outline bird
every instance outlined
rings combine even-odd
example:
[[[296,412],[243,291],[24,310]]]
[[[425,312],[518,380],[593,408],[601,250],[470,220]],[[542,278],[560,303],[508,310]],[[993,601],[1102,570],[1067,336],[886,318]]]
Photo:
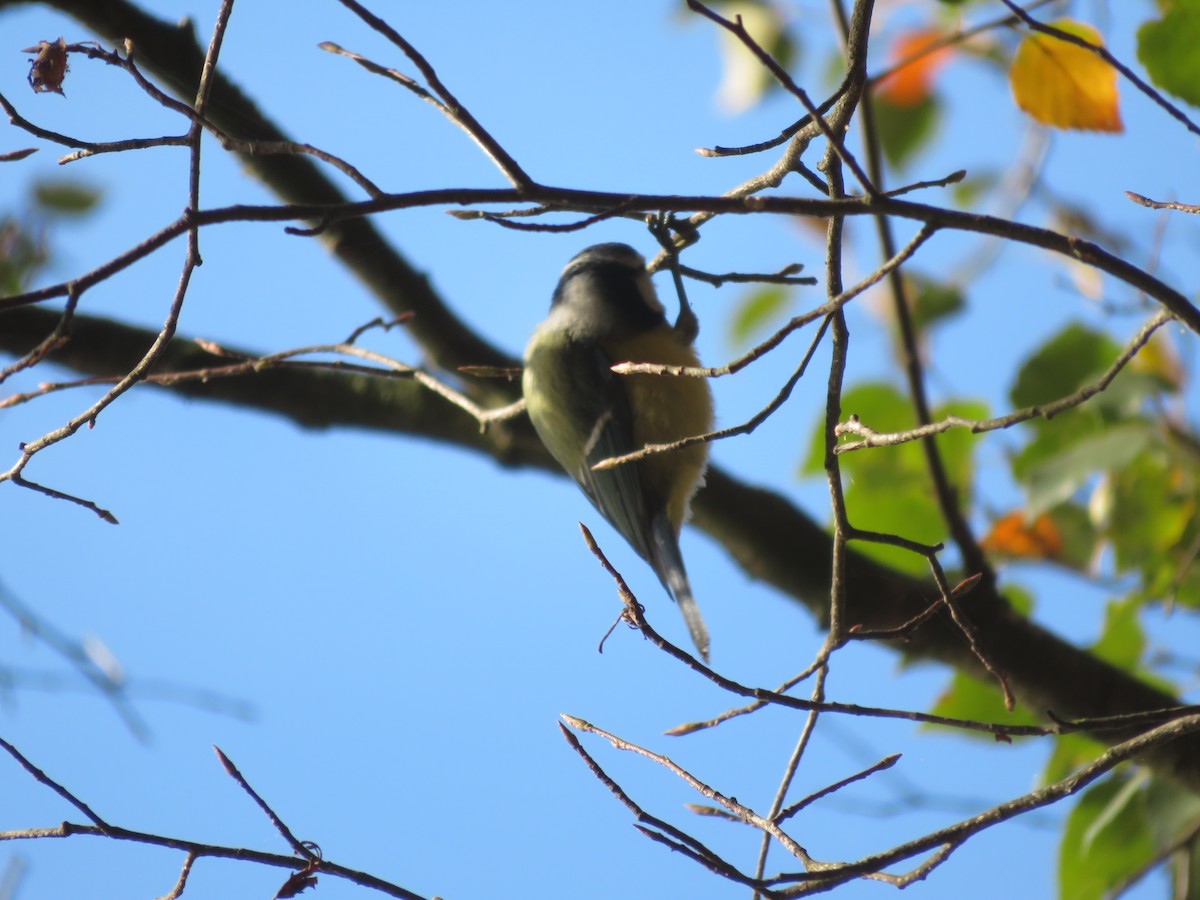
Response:
[[[707,441],[601,470],[591,468],[602,460],[711,431],[714,417],[712,395],[705,378],[643,374],[621,375],[611,371],[614,364],[626,362],[696,367],[700,363],[692,343],[698,328],[686,301],[675,325],[669,325],[642,256],[626,243],[601,243],[583,249],[566,264],[554,290],[548,317],[535,329],[525,352],[522,389],[531,422],[546,448],[603,516],[647,563],[680,609],[692,639],[703,660],[709,660],[709,636],[690,587],[678,541],[693,496],[702,483],[708,457]]]

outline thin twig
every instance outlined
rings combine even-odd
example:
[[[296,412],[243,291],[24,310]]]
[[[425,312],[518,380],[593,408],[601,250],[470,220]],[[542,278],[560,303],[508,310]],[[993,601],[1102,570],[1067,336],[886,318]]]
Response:
[[[0,371],[0,385],[13,374],[33,367],[66,343],[69,338],[70,324],[79,300],[79,291],[72,291],[68,297],[68,301],[58,322],[47,337],[22,357]],[[5,405],[0,403],[0,409]]]
[[[793,697],[770,690],[745,686],[715,671],[659,634],[647,621],[644,610],[624,585],[624,580],[607,559],[587,528],[580,524],[585,541],[606,572],[616,579],[625,607],[625,619],[656,647],[699,673],[727,692],[759,701],[805,712],[814,711],[878,718],[904,720],[1005,736],[1045,736],[1073,731],[1098,730],[1092,722],[1050,726],[1012,725],[967,720],[918,712],[825,701],[819,702]]]
[[[875,196],[878,192],[871,180],[846,147],[840,137],[826,121],[808,95],[791,77],[785,68],[759,45],[743,26],[740,15],[731,21],[705,6],[700,0],[686,0],[688,8],[704,16],[729,32],[751,51],[759,61],[786,90],[798,99],[808,115],[810,120],[826,139],[839,158],[853,173],[868,196]]]
[[[11,756],[38,782],[45,785],[69,803],[93,823],[101,833],[106,833],[112,830],[111,826],[90,808],[91,807],[58,782],[52,779],[42,770],[36,766],[11,744],[0,737],[0,748],[7,752]]]
[[[236,766],[220,748],[213,744],[214,750],[223,768],[252,799],[292,848],[297,855],[310,860],[320,859],[319,855],[312,850],[307,842],[300,841],[270,806],[247,781]]]
[[[754,192],[763,189],[763,178],[753,179],[724,196],[645,195],[534,186],[518,192],[512,189],[439,189],[387,195],[382,198],[341,204],[286,204],[274,206],[237,205],[206,210],[172,222],[140,244],[91,271],[72,280],[0,298],[0,311],[67,295],[71,283],[83,290],[158,250],[194,226],[201,228],[231,222],[286,222],[300,220],[322,220],[326,227],[335,222],[387,211],[433,206],[463,206],[504,203],[538,202],[562,211],[596,212],[616,206],[645,211],[696,212],[689,221],[724,213],[827,217],[833,215],[884,215],[924,222],[933,227],[993,235],[1060,254],[1112,275],[1166,307],[1191,330],[1200,333],[1200,308],[1153,275],[1089,241],[1002,218],[916,203],[890,197],[842,199],[762,196]]]
[[[443,83],[432,66],[420,52],[387,23],[354,0],[338,0],[374,30],[385,37],[404,53],[416,66],[434,94],[442,101],[442,111],[479,146],[512,184],[518,189],[533,184],[533,180],[502,146],[478,121]]]
[[[1024,408],[1003,416],[986,419],[971,419],[952,415],[938,421],[900,432],[880,433],[869,427],[853,415],[846,421],[839,424],[837,430],[839,436],[854,435],[860,440],[844,441],[837,446],[836,452],[842,454],[870,447],[891,446],[943,433],[955,428],[964,428],[974,433],[982,433],[1007,428],[1035,418],[1051,419],[1063,412],[1081,405],[1108,388],[1115,378],[1146,344],[1157,330],[1174,319],[1167,311],[1160,311],[1143,325],[1113,362],[1097,380],[1070,394],[1053,401]]]
[[[629,453],[599,461],[591,468],[601,470],[629,463],[653,454],[675,451],[694,444],[714,441],[751,433],[786,402],[805,371],[833,315],[845,305],[909,259],[937,229],[928,226],[922,228],[909,244],[873,273],[849,289],[837,295],[821,306],[791,320],[769,338],[727,365],[713,368],[622,362],[612,366],[612,371],[622,375],[643,374],[679,377],[720,377],[736,373],[775,348],[791,333],[819,318],[822,323],[797,367],[769,404],[748,420],[737,425],[663,444],[651,444]]]
[[[761,829],[775,839],[793,855],[807,866],[816,864],[804,848],[774,823],[759,815],[736,799],[725,795],[713,788],[667,757],[625,740],[578,717],[561,713],[561,719],[574,730],[595,734],[609,741],[615,749],[628,751],[651,760],[674,774],[708,800],[716,803],[738,819]]]
[[[901,758],[901,754],[896,753],[888,756],[860,771],[815,792],[781,810],[776,816],[776,821],[781,822],[796,815],[809,805],[852,784],[865,779],[876,773],[893,767]]]
[[[1200,205],[1186,204],[1173,201],[1156,201],[1131,191],[1125,191],[1126,196],[1132,201],[1143,206],[1154,209],[1174,210],[1194,214],[1200,214]]]
[[[1021,20],[1018,16],[1010,14],[979,23],[964,29],[959,29],[945,34],[923,45],[919,49],[896,61],[886,68],[872,74],[867,86],[874,87],[904,68],[946,47],[961,45],[972,38],[988,31],[1011,26]],[[1025,10],[1030,11],[1052,3],[1064,3],[1066,0],[1035,0],[1025,6]]]
[[[812,276],[800,276],[796,274],[803,269],[803,264],[791,263],[774,273],[746,273],[734,272],[719,274],[705,272],[686,266],[680,265],[680,271],[690,278],[707,283],[719,288],[727,283],[755,283],[797,285],[816,285],[817,279]]]
[[[177,900],[182,894],[186,886],[187,881],[193,865],[197,858],[196,854],[192,852],[188,852],[181,867],[181,870],[176,883],[168,893],[155,900]]]
[[[752,886],[754,882],[695,838],[667,822],[648,813],[627,794],[604,770],[586,750],[571,729],[559,722],[560,732],[571,748],[578,754],[595,777],[625,806],[634,814],[638,829],[652,840],[663,842],[672,849],[683,853],[721,876]],[[657,830],[662,834],[648,830],[646,824]]]

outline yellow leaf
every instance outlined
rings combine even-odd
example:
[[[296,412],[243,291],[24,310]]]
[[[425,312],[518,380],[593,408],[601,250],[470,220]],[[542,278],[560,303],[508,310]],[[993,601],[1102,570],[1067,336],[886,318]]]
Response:
[[[1119,109],[1116,71],[1092,51],[1049,35],[1033,32],[1023,39],[1018,48],[1010,72],[1010,83],[1017,106],[1039,122],[1056,128],[1118,132],[1123,130]],[[1083,39],[1096,46],[1103,46],[1098,32],[1088,25],[1063,18],[1053,23],[1054,27]]]
[[[1155,333],[1130,362],[1129,367],[1132,371],[1142,372],[1157,378],[1170,389],[1177,392],[1182,391],[1186,382],[1186,374],[1183,364],[1166,334],[1160,331]]]

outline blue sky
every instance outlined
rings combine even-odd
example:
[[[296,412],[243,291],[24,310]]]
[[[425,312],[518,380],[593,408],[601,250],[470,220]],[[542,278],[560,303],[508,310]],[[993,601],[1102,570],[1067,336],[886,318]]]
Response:
[[[218,766],[209,745],[219,744],[301,838],[317,841],[327,857],[431,896],[741,896],[683,858],[649,842],[556,734],[556,715],[566,711],[661,752],[749,805],[765,809],[802,722],[775,710],[686,739],[663,738],[664,728],[720,713],[731,700],[622,629],[599,656],[594,647],[618,611],[612,588],[581,542],[575,522],[583,518],[641,597],[655,626],[684,643],[683,624],[653,577],[563,478],[502,470],[489,460],[427,443],[346,431],[307,432],[287,422],[145,389],[124,397],[89,430],[37,457],[27,477],[95,500],[122,520],[115,528],[73,506],[0,485],[1,580],[9,592],[72,634],[98,636],[121,661],[153,740],[140,744],[103,701],[85,692],[14,691],[0,718],[0,733],[111,821],[133,828],[286,852],[271,827]],[[782,97],[738,117],[716,109],[716,38],[710,25],[683,17],[672,2],[602,4],[425,4],[378,7],[534,177],[546,183],[618,190],[721,192],[768,165],[767,159],[704,160],[694,147],[761,140],[797,116]],[[500,185],[500,177],[470,142],[426,104],[315,46],[327,39],[409,72],[399,56],[334,3],[281,19],[278,4],[239,0],[220,63],[293,136],[350,159],[387,190]],[[819,858],[860,856],[949,823],[1031,788],[1047,748],[994,746],[900,724],[828,719],[818,729],[794,793],[799,797],[898,751],[899,767],[810,811],[794,833]],[[380,313],[373,299],[312,240],[286,235],[279,225],[238,224],[206,230],[180,333],[267,351],[337,340]],[[585,234],[525,235],[423,209],[380,216],[376,222],[474,327],[516,355],[544,311],[561,265],[586,243],[622,239],[650,253],[650,240],[632,223],[604,223]],[[1016,247],[972,289],[969,312],[937,335],[933,388],[1005,408],[1006,372],[1040,340],[1071,319],[1100,319],[1069,287],[1061,260]],[[74,176],[104,189],[102,208],[86,222],[54,228],[52,282],[89,270],[174,219],[185,204],[187,154],[178,147],[99,157],[60,169],[50,146],[3,169],[0,210],[20,209],[29,178]],[[1123,200],[1122,191],[1197,200],[1196,141],[1123,85],[1125,136],[1056,139],[1046,173],[1060,189],[1136,239],[1135,260],[1149,253],[1155,217]],[[742,682],[773,686],[807,664],[822,638],[808,614],[746,577],[702,534],[686,531],[683,549],[721,671]],[[0,90],[37,124],[92,140],[181,132],[182,123],[143,97],[122,73],[78,59],[61,97],[29,93],[24,57],[14,52],[0,68]],[[1056,834],[1065,806],[977,837],[912,893],[932,897],[1052,894]],[[0,846],[0,864],[18,854],[29,864],[21,898],[55,897],[110,883],[121,896],[157,896],[172,885],[182,858],[166,851],[78,840]],[[912,179],[1001,168],[1011,160],[1026,127],[999,78],[966,61],[947,70],[947,125]],[[768,484],[824,518],[823,486],[795,478],[825,396],[820,374],[754,436],[716,446],[714,460],[750,482]],[[711,223],[690,262],[713,271],[770,270],[796,260],[820,272],[821,246],[791,222],[744,217]],[[683,812],[697,798],[668,774],[594,740],[584,742],[632,795],[747,867],[758,845],[750,831]],[[944,685],[948,673],[865,646],[840,655],[829,685],[834,699],[922,710]],[[184,255],[179,242],[87,294],[82,309],[157,328],[164,317]],[[1077,641],[1093,638],[1105,595],[1074,580],[1013,573],[1042,592],[1039,616]],[[803,335],[784,352],[714,386],[722,424],[740,422],[768,401],[808,342]],[[54,824],[77,815],[11,764],[0,763],[4,829]],[[2,412],[0,450],[56,427],[99,395],[86,388]],[[232,863],[200,861],[185,897],[270,894],[280,873]],[[850,310],[852,379],[891,376],[885,330],[867,297]],[[205,153],[204,206],[273,201],[212,143]],[[739,291],[692,288],[706,362],[728,360],[727,321]],[[31,7],[0,16],[9,50],[46,38],[91,39],[73,22]],[[1162,277],[1195,294],[1197,226],[1172,219],[1163,242]],[[159,684],[205,688],[254,705],[251,722],[151,696]],[[996,509],[1020,500],[1005,476],[1003,433],[980,448],[981,490]],[[801,71],[818,94],[826,4],[796,4],[807,50]],[[55,656],[0,619],[4,661],[19,668],[62,668]],[[1151,5],[1115,3],[1105,27],[1115,53],[1132,61],[1131,30]],[[944,272],[975,246],[974,239],[944,235],[913,261],[919,271]],[[206,37],[215,2],[153,3],[165,20],[191,14]],[[858,273],[875,264],[869,229],[852,226]],[[417,364],[416,349],[394,330],[372,346]],[[363,891],[322,877],[321,898],[364,896]],[[3,126],[0,152],[37,143]],[[868,883],[845,888],[848,897],[879,896],[890,888]],[[11,386],[24,391],[48,377],[41,368]],[[893,4],[885,16],[915,17],[917,4]],[[798,308],[818,301],[820,288],[797,293]],[[1037,202],[1021,216],[1041,221]]]

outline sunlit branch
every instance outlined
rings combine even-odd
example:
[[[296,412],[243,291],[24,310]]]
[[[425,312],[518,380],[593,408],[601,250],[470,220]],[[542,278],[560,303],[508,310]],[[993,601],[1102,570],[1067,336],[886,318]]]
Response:
[[[1129,191],[1125,191],[1126,196],[1135,203],[1149,208],[1156,209],[1174,210],[1194,214],[1200,214],[1200,205],[1185,204],[1173,201],[1156,201],[1139,194]]]
[[[1159,312],[1144,325],[1099,379],[1057,400],[1020,409],[1004,416],[987,419],[971,419],[952,415],[925,425],[899,432],[879,433],[853,415],[846,421],[839,424],[837,430],[838,436],[853,435],[860,439],[841,442],[835,451],[841,454],[872,447],[891,446],[943,433],[955,428],[964,428],[976,434],[1006,428],[1037,418],[1051,419],[1065,411],[1079,406],[1106,390],[1116,377],[1146,344],[1158,329],[1173,319],[1167,312]]]
[[[517,162],[481,124],[443,83],[430,63],[415,47],[386,22],[354,0],[338,0],[374,30],[385,37],[414,63],[434,94],[440,99],[438,108],[473,141],[477,144],[515,187],[519,189],[526,185],[531,185],[533,181]]]

